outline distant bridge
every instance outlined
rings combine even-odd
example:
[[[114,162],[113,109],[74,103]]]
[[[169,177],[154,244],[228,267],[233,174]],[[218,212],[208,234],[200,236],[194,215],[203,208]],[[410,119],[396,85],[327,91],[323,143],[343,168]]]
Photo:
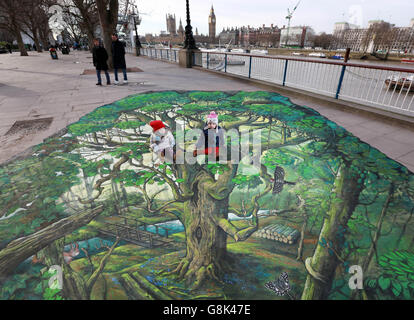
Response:
[[[105,222],[102,228],[97,229],[99,232],[105,235],[114,237],[118,237],[125,241],[130,242],[143,247],[150,248],[166,246],[170,245],[174,240],[168,237],[169,229],[155,225],[153,225],[155,228],[155,233],[150,232],[146,229],[151,225],[134,218],[126,216],[121,217],[124,223],[117,223]],[[163,233],[159,232],[163,229]]]

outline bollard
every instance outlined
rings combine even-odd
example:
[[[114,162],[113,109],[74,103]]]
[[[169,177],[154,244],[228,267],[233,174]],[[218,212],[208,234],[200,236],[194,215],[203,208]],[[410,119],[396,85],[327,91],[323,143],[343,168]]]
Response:
[[[344,59],[344,63],[347,63],[349,59],[350,54],[350,50],[352,49],[348,48],[347,47]]]

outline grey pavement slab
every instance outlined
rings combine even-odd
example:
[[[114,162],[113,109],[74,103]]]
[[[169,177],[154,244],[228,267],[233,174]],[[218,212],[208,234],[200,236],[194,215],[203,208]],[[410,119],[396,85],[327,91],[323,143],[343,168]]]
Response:
[[[59,55],[59,60],[52,60],[47,52],[41,53],[29,53],[29,57],[22,57],[17,53],[0,55],[0,163],[8,160],[72,123],[101,105],[108,104],[129,95],[147,91],[170,90],[214,90],[231,91],[238,90],[251,91],[262,90],[255,84],[225,77],[201,70],[180,68],[177,64],[153,60],[128,54],[126,58],[128,67],[138,67],[144,72],[128,73],[129,85],[96,86],[96,75],[81,75],[85,69],[93,69],[90,52],[72,52],[68,55]],[[292,94],[288,96],[294,103],[311,107],[329,119],[337,123],[358,137],[414,171],[414,129],[374,116],[341,110],[330,105],[329,102],[321,103],[302,97],[298,98]],[[48,129],[24,136],[10,136],[5,134],[16,120],[26,120],[53,116],[53,122]],[[111,72],[111,81],[114,82],[114,76]]]

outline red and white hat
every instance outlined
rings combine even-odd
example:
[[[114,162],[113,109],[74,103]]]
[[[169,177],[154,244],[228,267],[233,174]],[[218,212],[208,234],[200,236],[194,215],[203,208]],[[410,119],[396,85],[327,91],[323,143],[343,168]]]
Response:
[[[162,128],[165,128],[165,126],[162,121],[158,120],[153,120],[155,121],[152,121],[148,124],[152,127],[154,132]]]

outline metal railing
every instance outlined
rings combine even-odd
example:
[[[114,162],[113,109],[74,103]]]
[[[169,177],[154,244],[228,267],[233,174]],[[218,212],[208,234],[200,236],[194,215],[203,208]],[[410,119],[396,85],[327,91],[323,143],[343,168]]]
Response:
[[[281,57],[235,53],[211,52],[200,51],[193,53],[193,65],[207,69],[263,81],[319,94],[341,100],[348,101],[413,117],[414,113],[414,69],[364,64],[347,63],[336,61],[308,59],[307,58]],[[179,62],[178,49],[166,49],[142,48],[140,54],[156,59]]]
[[[193,65],[216,71],[264,81],[284,86],[303,90],[342,100],[349,101],[406,115],[414,116],[414,69],[406,68],[398,68],[365,64],[346,63],[342,62],[301,58],[280,57],[233,53],[207,52],[202,51],[193,53]]]
[[[155,59],[164,60],[178,63],[179,62],[179,58],[178,49],[167,49],[147,48],[141,48],[141,55],[147,56],[152,58]]]

